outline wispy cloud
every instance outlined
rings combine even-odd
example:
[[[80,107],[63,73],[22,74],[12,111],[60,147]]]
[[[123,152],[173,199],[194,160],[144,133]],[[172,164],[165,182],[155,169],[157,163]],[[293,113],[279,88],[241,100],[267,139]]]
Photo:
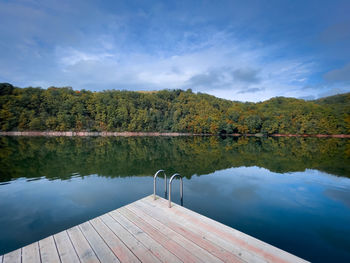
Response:
[[[328,72],[324,75],[325,80],[329,81],[330,82],[338,82],[349,83],[350,85],[350,63],[349,63],[344,66],[344,67],[332,70]]]
[[[253,93],[260,92],[264,90],[264,88],[250,88],[242,90],[241,90],[236,93],[240,94]]]

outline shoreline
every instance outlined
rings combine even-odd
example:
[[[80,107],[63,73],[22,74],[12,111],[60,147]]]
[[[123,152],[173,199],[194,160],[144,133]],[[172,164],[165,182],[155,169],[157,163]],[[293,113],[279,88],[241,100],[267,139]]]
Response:
[[[168,137],[181,136],[225,136],[242,137],[240,136],[252,137],[256,136],[257,137],[311,137],[324,138],[328,137],[333,138],[350,138],[350,134],[335,134],[331,135],[325,134],[316,134],[312,135],[308,134],[273,134],[269,135],[257,134],[240,134],[236,133],[232,134],[199,134],[189,133],[167,132],[164,133],[160,132],[92,132],[82,131],[78,132],[68,131],[30,131],[10,131],[8,132],[0,131],[0,136],[27,136],[36,137],[40,136],[51,137],[91,137],[124,137],[147,136],[164,136]]]

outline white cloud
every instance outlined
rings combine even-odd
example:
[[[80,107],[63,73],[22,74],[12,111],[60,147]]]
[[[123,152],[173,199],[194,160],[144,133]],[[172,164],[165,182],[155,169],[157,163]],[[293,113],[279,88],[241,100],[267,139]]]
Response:
[[[94,61],[97,62],[103,62],[107,60],[114,59],[115,55],[106,52],[102,53],[88,53],[76,50],[71,48],[67,49],[58,48],[56,52],[60,55],[59,60],[63,67],[67,67],[75,65],[81,63]]]
[[[257,48],[250,44],[228,39],[224,40],[223,33],[221,33],[218,41],[214,41],[217,36],[200,45],[197,49],[192,45],[186,50],[186,46],[179,47],[179,52],[175,52],[164,55],[132,52],[126,53],[120,50],[109,41],[107,47],[91,48],[94,52],[62,47],[56,48],[56,59],[61,71],[55,79],[65,78],[75,89],[89,88],[100,90],[108,88],[123,89],[141,89],[154,90],[168,88],[191,88],[195,91],[207,92],[214,95],[225,98],[252,101],[264,100],[274,96],[298,94],[298,96],[306,96],[311,94],[300,94],[300,90],[312,69],[313,65],[303,58],[295,59],[282,58],[272,59],[276,47],[264,48],[266,47]],[[270,53],[272,58],[267,59]]]
[[[211,4],[200,6],[190,1],[185,4],[179,2],[150,4],[146,3],[138,3],[136,9],[134,4],[121,1],[99,4],[89,1],[58,1],[14,0],[0,2],[0,30],[2,37],[0,44],[0,81],[7,81],[19,86],[71,86],[76,89],[86,89],[101,90],[110,88],[135,90],[140,89],[153,90],[167,88],[191,88],[195,91],[206,92],[224,98],[253,101],[264,100],[274,96],[288,96],[301,97],[314,96],[335,90],[349,90],[344,83],[348,83],[349,68],[346,53],[338,51],[345,67],[330,71],[336,66],[324,59],[330,55],[321,56],[316,46],[306,46],[303,41],[297,43],[298,39],[316,38],[314,30],[303,23],[289,27],[298,21],[292,16],[289,21],[284,15],[291,11],[277,6],[278,13],[283,19],[275,20],[274,16],[267,16],[271,10],[264,10],[264,6],[254,6],[227,1],[221,5]],[[346,23],[341,23],[325,32],[321,37],[324,43],[339,43],[347,47]],[[294,32],[299,26],[306,26],[305,30]],[[312,50],[305,52],[305,47],[316,47]],[[327,71],[323,80],[320,76]],[[283,22],[285,18],[288,23],[283,26]],[[307,45],[316,45],[312,41]],[[311,54],[309,58],[302,54]],[[305,16],[309,19],[316,16]]]

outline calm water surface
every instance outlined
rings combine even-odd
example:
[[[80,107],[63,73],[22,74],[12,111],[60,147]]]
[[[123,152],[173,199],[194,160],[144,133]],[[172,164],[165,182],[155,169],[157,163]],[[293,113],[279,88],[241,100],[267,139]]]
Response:
[[[170,174],[178,172],[184,176],[184,206],[308,260],[316,262],[350,262],[350,140],[326,138],[235,138],[201,137],[162,138],[156,137],[110,138],[22,138],[0,137],[0,255],[132,202],[152,193],[154,172],[162,167]],[[178,182],[174,182],[173,200],[179,203]],[[158,194],[162,196],[163,182],[158,182]]]

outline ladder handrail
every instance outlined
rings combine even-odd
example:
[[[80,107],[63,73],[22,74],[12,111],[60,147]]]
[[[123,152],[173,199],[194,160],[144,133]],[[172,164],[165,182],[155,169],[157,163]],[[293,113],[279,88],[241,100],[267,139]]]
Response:
[[[165,181],[165,195],[166,197],[167,189],[167,178],[166,174],[164,170],[159,170],[155,173],[154,178],[154,191],[153,196],[155,201],[156,199],[156,179],[159,173],[164,173]]]
[[[181,204],[183,201],[183,181],[181,175],[177,173],[173,174],[169,181],[169,198],[168,196],[169,204],[169,208],[171,208],[171,186],[173,179],[177,176],[179,176],[180,180],[180,188]]]

